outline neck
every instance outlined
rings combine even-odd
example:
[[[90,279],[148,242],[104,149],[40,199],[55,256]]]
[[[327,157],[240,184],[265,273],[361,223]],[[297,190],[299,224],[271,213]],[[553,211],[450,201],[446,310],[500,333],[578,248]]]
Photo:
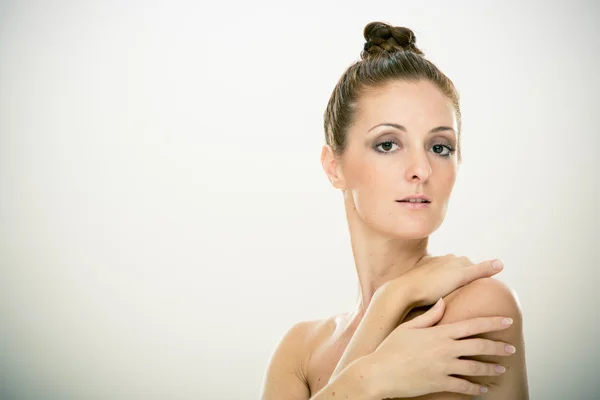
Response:
[[[355,318],[361,320],[366,311],[376,290],[385,283],[398,277],[410,270],[424,257],[430,255],[427,250],[428,242],[428,237],[416,239],[392,237],[373,230],[366,224],[358,214],[354,205],[350,204],[345,208],[349,227],[352,249],[357,271],[359,290]]]

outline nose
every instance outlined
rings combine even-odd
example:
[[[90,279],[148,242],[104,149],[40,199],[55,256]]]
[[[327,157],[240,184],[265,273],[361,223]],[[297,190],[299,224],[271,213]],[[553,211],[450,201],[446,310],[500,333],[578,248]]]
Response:
[[[420,151],[412,151],[409,155],[407,162],[406,175],[406,179],[411,182],[416,181],[420,182],[424,182],[428,179],[432,172],[431,166],[429,160],[427,156],[424,152]]]

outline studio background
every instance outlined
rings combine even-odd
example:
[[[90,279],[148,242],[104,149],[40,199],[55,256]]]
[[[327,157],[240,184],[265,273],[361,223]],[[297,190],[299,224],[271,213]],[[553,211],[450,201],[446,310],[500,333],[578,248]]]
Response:
[[[356,2],[183,2],[1,1],[0,6],[0,400],[77,399],[257,399],[270,354],[285,331],[297,321],[329,317],[355,305],[357,286],[341,194],[331,187],[319,163],[323,134],[322,118],[329,96],[344,69],[359,58],[366,23],[378,20],[413,29],[419,49],[455,82],[461,97],[463,158],[445,222],[430,238],[431,253],[464,255],[477,262],[500,257],[507,267],[498,277],[516,291],[523,311],[531,399],[590,399],[598,397],[598,257],[598,151],[600,8],[594,1],[533,2],[402,1]]]

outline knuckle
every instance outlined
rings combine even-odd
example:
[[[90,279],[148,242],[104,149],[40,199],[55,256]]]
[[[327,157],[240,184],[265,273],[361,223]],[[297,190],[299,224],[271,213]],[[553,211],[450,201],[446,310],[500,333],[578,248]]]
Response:
[[[481,325],[481,321],[477,320],[473,320],[466,324],[464,332],[464,336],[467,337],[474,335],[476,331],[481,330],[477,328]]]
[[[479,325],[477,320],[474,319],[465,324],[465,336],[469,336],[473,335],[473,331],[474,333],[477,328],[477,325]]]
[[[470,386],[469,394],[474,395],[481,395],[481,393],[479,390],[479,386],[475,384],[472,383],[468,386]]]
[[[470,363],[468,368],[469,372],[469,375],[471,375],[475,376],[481,374],[482,370],[480,365],[476,362],[471,362],[473,363]]]
[[[475,350],[478,354],[482,354],[485,352],[486,348],[486,343],[482,340],[477,340],[475,344]]]
[[[471,260],[467,257],[466,256],[462,256],[458,258],[458,261],[463,265],[468,265],[472,264]]]
[[[471,388],[471,383],[464,380],[461,380],[458,384],[458,389],[462,392],[464,392],[469,393]]]
[[[481,362],[476,362],[476,373],[478,376],[482,376],[487,375],[489,371],[488,370],[487,365]]]
[[[491,346],[490,354],[496,355],[499,356],[504,356],[508,354],[505,349],[505,345],[498,343],[498,344]]]

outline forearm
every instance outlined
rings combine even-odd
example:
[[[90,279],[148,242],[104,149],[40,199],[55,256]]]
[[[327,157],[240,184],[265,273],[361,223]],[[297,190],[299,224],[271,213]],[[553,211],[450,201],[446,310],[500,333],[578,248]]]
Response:
[[[309,400],[334,400],[338,399],[357,400],[381,400],[380,392],[374,377],[377,376],[373,374],[374,367],[367,358],[362,358],[353,362],[340,372],[336,377],[329,380],[328,384],[312,397]]]
[[[379,345],[401,322],[416,303],[415,292],[408,285],[400,281],[374,296],[368,309],[331,376],[330,381],[335,378],[337,374],[357,359],[370,354],[375,351]]]

